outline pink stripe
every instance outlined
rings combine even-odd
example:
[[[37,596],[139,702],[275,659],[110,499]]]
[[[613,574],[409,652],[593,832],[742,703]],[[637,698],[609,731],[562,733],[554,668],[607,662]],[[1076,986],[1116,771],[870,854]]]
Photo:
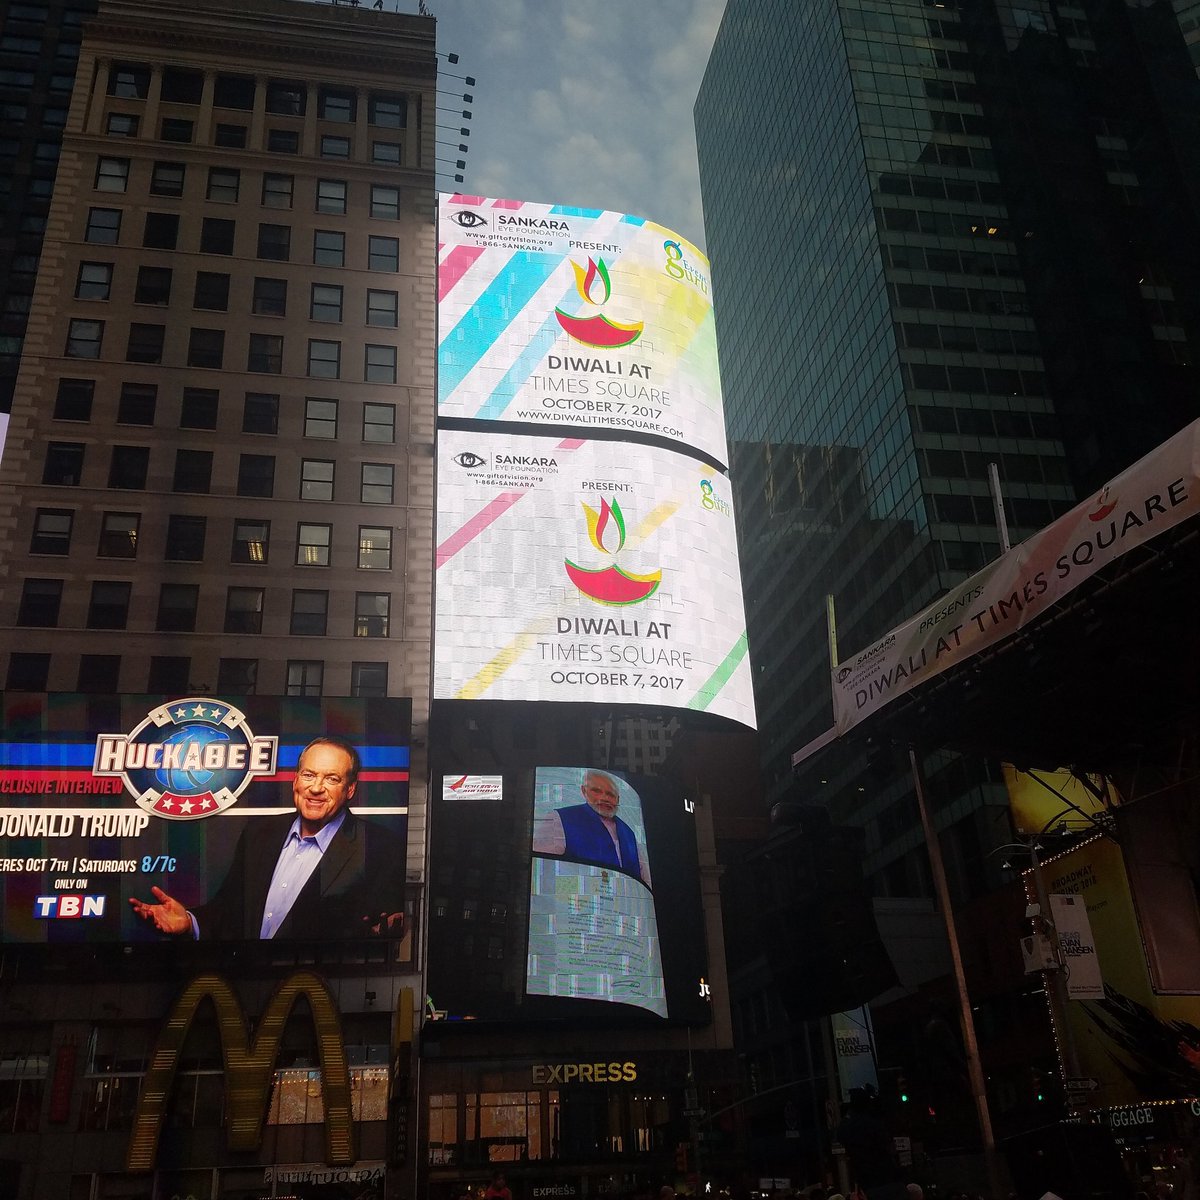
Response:
[[[522,207],[525,202],[520,201],[499,199],[493,202],[492,207],[500,209],[518,209]]]
[[[461,245],[455,248],[449,253],[438,269],[439,292],[438,297],[439,301],[443,300],[450,291],[484,252],[485,248]]]
[[[584,439],[564,439],[558,444],[558,448],[562,449],[571,450],[579,448],[584,445]]]
[[[457,203],[473,205],[479,205],[483,204],[486,198],[482,196],[474,196],[456,193],[451,196],[450,203]]]
[[[436,565],[437,570],[521,499],[525,492],[506,492],[499,495],[491,501],[476,515],[438,547]]]

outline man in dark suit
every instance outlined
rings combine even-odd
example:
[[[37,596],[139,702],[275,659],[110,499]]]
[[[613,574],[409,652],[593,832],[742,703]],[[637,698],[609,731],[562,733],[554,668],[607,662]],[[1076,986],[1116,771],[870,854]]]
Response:
[[[292,791],[296,814],[249,820],[238,842],[229,871],[210,902],[191,910],[156,886],[154,904],[131,898],[133,910],[163,933],[209,939],[305,938],[315,940],[378,935],[401,936],[404,907],[405,848],[401,840],[383,827],[356,818],[347,807],[356,790],[361,761],[354,747],[340,739],[321,737],[309,744],[300,756]]]

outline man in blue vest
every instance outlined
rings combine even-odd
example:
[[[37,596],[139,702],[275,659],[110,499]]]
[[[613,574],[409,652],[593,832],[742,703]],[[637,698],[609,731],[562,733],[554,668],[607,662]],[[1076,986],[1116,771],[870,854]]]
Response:
[[[591,864],[612,867],[641,880],[647,887],[651,886],[650,874],[644,850],[629,825],[615,815],[621,799],[617,779],[601,771],[589,770],[584,773],[581,790],[585,803],[561,808],[536,821],[532,849],[538,853],[559,856]]]

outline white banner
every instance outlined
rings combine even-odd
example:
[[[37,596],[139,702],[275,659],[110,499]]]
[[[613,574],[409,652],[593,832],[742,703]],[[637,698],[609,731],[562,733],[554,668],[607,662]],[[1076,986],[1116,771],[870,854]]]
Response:
[[[875,643],[832,671],[835,730],[840,735],[913,688],[1019,631],[1106,565],[1200,512],[1200,424],[1198,420],[1111,481],[1102,491],[1013,549]]]
[[[874,1051],[870,1010],[864,1005],[851,1011],[833,1014],[830,1018],[833,1033],[839,1082],[843,1102],[849,1101],[851,1090],[870,1087],[877,1092],[879,1084]]]
[[[1104,986],[1085,901],[1081,896],[1069,894],[1055,894],[1050,896],[1051,916],[1057,931],[1067,973],[1067,993],[1070,1000],[1103,1000]]]

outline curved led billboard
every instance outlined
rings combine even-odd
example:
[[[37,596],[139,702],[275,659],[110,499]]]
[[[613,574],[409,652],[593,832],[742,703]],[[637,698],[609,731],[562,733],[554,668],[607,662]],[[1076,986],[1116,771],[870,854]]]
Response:
[[[600,210],[458,195],[441,195],[439,231],[439,417],[634,434],[688,446],[722,465],[727,453],[708,262],[694,246],[668,229],[638,217]]]

